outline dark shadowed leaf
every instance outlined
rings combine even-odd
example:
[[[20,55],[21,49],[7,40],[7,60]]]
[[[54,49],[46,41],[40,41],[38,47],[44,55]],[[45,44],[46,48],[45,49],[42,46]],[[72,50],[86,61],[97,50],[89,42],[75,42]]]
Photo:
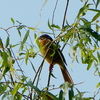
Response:
[[[10,42],[10,40],[9,35],[6,40],[6,44],[5,47],[7,48]]]
[[[69,100],[73,100],[74,94],[73,87],[71,87],[71,89],[69,91]]]

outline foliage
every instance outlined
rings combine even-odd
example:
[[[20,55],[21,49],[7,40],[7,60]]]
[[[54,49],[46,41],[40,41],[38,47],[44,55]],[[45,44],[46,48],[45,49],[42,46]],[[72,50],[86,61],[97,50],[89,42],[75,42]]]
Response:
[[[97,83],[96,88],[97,86],[97,91],[94,95],[93,97],[84,97],[85,92],[80,92],[79,89],[78,89],[66,82],[60,86],[56,88],[51,89],[47,91],[48,87],[43,87],[45,88],[41,90],[38,86],[44,60],[41,64],[37,70],[34,66],[35,66],[32,61],[36,57],[37,57],[39,51],[38,50],[36,46],[36,43],[38,44],[38,40],[37,43],[36,41],[38,34],[35,33],[41,33],[41,34],[46,32],[41,32],[35,27],[29,27],[11,18],[12,26],[5,29],[1,27],[0,28],[0,29],[5,31],[6,33],[6,42],[3,41],[5,40],[0,39],[0,95],[2,96],[2,100],[8,99],[9,100],[27,100],[25,99],[32,100],[65,100],[65,96],[67,92],[69,96],[68,95],[69,100],[74,100],[72,99],[79,100],[95,100],[96,95],[100,93],[100,82]],[[97,76],[100,76],[99,66],[100,64],[100,33],[99,35],[100,29],[100,20],[98,20],[100,17],[100,10],[98,10],[98,6],[100,2],[100,0],[93,0],[93,4],[96,8],[90,9],[91,4],[88,0],[85,2],[81,0],[84,4],[82,8],[79,11],[76,17],[74,22],[70,25],[67,23],[65,23],[66,18],[64,15],[62,27],[59,26],[54,23],[52,23],[48,20],[47,25],[48,23],[48,26],[52,32],[52,33],[48,32],[45,33],[48,34],[53,34],[55,37],[54,41],[57,41],[58,43],[62,42],[64,43],[63,48],[67,45],[69,45],[72,50],[73,51],[69,53],[71,54],[73,62],[75,59],[78,63],[80,60],[79,61],[80,57],[83,64],[87,64],[87,70],[90,70],[93,65],[95,69],[94,71]],[[26,65],[30,64],[35,74],[34,78],[31,80],[27,77],[26,77],[21,64],[23,61]],[[13,29],[14,27],[16,31],[17,29],[17,35],[19,36],[19,40],[15,43],[14,44],[11,42],[12,38],[10,33],[9,30]],[[91,12],[95,13],[91,20],[86,18],[86,13]],[[60,89],[58,95],[54,95],[51,91]],[[42,8],[46,5],[47,0],[45,0],[45,1]],[[77,94],[74,94],[75,89],[77,92]],[[54,33],[56,33],[59,32],[59,34],[55,35]],[[34,32],[34,36],[30,34]],[[67,3],[69,3],[69,0],[67,0]],[[66,13],[67,9],[65,9]],[[34,37],[34,41],[32,41],[33,39]],[[17,52],[16,54],[16,50],[17,48]]]

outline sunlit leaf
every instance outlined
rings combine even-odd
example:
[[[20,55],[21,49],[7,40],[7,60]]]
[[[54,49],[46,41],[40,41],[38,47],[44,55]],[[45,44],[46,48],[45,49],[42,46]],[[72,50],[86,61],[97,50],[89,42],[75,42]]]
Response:
[[[11,92],[14,97],[20,88],[21,88],[22,84],[16,84],[15,83],[14,88]]]
[[[100,86],[100,81],[96,86],[96,88],[99,88]]]
[[[32,27],[28,27],[29,29],[34,30],[36,29]]]

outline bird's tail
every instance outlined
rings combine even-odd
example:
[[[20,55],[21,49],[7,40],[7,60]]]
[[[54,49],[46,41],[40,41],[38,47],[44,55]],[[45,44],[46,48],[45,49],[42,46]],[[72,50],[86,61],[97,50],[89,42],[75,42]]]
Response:
[[[66,81],[64,82],[68,82],[73,85],[74,85],[74,83],[66,67],[65,66],[65,65],[61,66],[60,67],[64,80]]]

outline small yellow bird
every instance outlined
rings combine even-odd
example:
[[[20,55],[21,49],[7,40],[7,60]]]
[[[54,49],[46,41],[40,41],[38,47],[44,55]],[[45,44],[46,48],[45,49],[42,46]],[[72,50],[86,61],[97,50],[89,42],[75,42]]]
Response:
[[[53,65],[58,64],[60,67],[63,77],[65,81],[65,82],[69,82],[70,84],[74,85],[74,83],[65,65],[67,65],[67,64],[63,55],[60,49],[56,47],[58,47],[58,45],[57,44],[53,42],[53,40],[49,35],[45,34],[43,35],[42,35],[37,39],[39,39],[39,43],[41,47],[40,51],[43,57],[45,57],[45,59],[48,63]]]

